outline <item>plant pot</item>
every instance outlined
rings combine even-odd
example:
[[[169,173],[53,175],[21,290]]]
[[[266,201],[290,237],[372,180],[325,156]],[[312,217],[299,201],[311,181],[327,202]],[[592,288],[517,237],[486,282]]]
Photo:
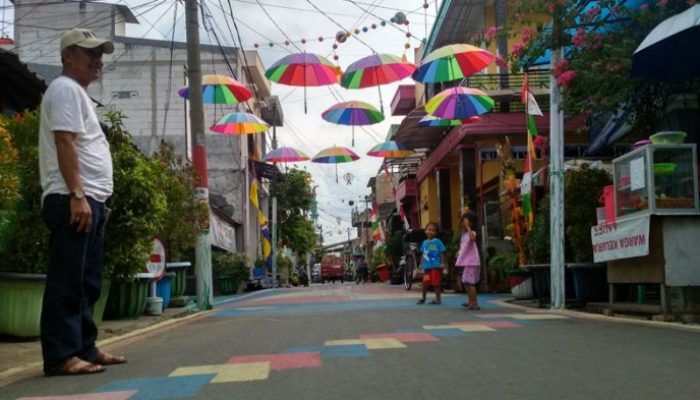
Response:
[[[166,265],[166,272],[174,272],[175,276],[171,282],[171,291],[170,295],[173,297],[180,297],[185,294],[186,284],[186,275],[187,269],[191,266],[191,262],[167,262]]]
[[[230,295],[235,294],[238,292],[240,281],[232,277],[222,277],[218,279],[219,293],[222,295]]]
[[[533,282],[534,296],[542,302],[551,298],[551,264],[531,264],[524,266],[533,274]],[[569,299],[573,299],[575,294],[572,271],[565,267],[565,297]]]
[[[527,271],[523,270],[524,271],[510,272],[506,272],[506,279],[512,295],[517,299],[529,299],[533,297],[532,275]]]
[[[0,273],[0,334],[9,335],[23,338],[38,337],[40,333],[40,322],[44,289],[46,282],[46,275],[38,274]]]
[[[172,283],[176,276],[176,272],[166,272],[162,279],[159,280],[156,285],[156,296],[162,299],[162,309],[169,307],[172,290]]]
[[[146,314],[154,316],[162,315],[164,303],[162,297],[148,297],[146,300]]]
[[[598,301],[600,302],[609,300],[608,299],[607,264],[603,263],[571,263],[567,265],[567,271],[571,271],[573,279],[573,285],[577,300],[584,303]]]
[[[105,312],[105,319],[134,319],[145,312],[148,284],[148,280],[144,279],[139,279],[132,281],[113,281],[110,290]]]
[[[103,280],[102,283],[100,295],[97,301],[93,307],[93,320],[96,326],[98,326],[102,323],[105,310],[111,286],[111,280]]]

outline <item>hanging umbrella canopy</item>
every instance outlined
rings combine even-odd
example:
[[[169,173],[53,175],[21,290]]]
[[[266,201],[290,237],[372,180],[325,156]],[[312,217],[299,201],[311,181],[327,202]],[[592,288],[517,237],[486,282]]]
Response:
[[[685,11],[663,21],[650,32],[635,51],[633,55],[631,72],[633,76],[645,77],[668,82],[676,82],[700,76],[700,53],[697,49],[697,44],[700,40],[700,4],[697,4]]]
[[[475,89],[458,86],[444,90],[436,95],[427,102],[425,108],[428,113],[435,117],[447,119],[464,119],[483,114],[491,110],[494,106],[494,100],[488,96],[482,91]]]
[[[252,98],[252,92],[242,83],[228,76],[216,75],[204,75],[202,78],[202,95],[204,103],[215,104],[221,104],[234,105]],[[178,94],[185,99],[189,99],[189,87],[184,87],[178,90]]]
[[[329,122],[344,125],[369,125],[378,123],[384,120],[384,116],[371,104],[359,101],[350,101],[333,105],[328,109],[322,113],[322,118]]]
[[[341,86],[350,89],[358,89],[377,86],[401,80],[412,75],[416,68],[414,64],[402,61],[399,57],[388,54],[374,54],[363,58],[351,64],[346,70],[342,76],[341,81]]]
[[[306,154],[299,150],[289,147],[281,147],[271,151],[264,156],[264,161],[273,163],[280,162],[293,162],[306,161],[310,159]]]
[[[482,119],[478,116],[474,116],[463,119],[443,119],[435,117],[429,114],[427,114],[417,122],[422,126],[440,127],[446,127],[457,126],[477,122]]]
[[[409,156],[415,153],[415,152],[399,142],[395,141],[386,141],[378,144],[368,151],[367,155],[376,157],[393,158],[404,158]]]
[[[487,51],[478,47],[466,44],[455,44],[442,47],[434,51],[424,58],[418,68],[413,75],[414,80],[426,83],[434,83],[451,81],[468,77],[484,69],[495,59],[494,55]]]
[[[218,122],[209,129],[213,131],[224,134],[254,134],[266,131],[270,128],[269,125],[258,117],[252,114],[240,112],[234,112],[226,115],[217,121]]]
[[[332,147],[322,150],[312,158],[311,162],[322,163],[342,163],[356,161],[360,157],[351,150],[347,148],[336,146],[337,147]]]
[[[338,78],[337,67],[324,57],[313,53],[295,53],[282,58],[273,64],[265,73],[266,77],[274,82],[286,85],[293,86],[314,87],[334,84],[338,82]]]

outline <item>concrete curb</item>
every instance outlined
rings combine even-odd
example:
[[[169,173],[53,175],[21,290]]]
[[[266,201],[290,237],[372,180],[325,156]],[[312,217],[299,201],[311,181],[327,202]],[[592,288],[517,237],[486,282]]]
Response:
[[[700,325],[688,325],[675,322],[669,322],[633,319],[597,314],[565,309],[566,310],[544,309],[534,309],[530,307],[510,303],[506,300],[495,300],[490,302],[503,307],[516,309],[531,313],[550,313],[580,319],[592,320],[601,322],[616,323],[624,323],[652,327],[687,331],[689,332],[700,333]]]

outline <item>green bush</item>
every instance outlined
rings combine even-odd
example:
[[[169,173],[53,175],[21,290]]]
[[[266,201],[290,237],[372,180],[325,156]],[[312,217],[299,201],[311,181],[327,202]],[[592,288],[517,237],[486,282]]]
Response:
[[[16,165],[12,166],[19,183],[18,187],[19,199],[14,203],[14,207],[7,210],[0,222],[0,230],[4,243],[0,249],[0,269],[4,271],[27,273],[46,273],[48,266],[48,231],[41,217],[41,202],[42,192],[39,175],[38,151],[40,114],[38,110],[34,110],[16,118],[0,117],[1,124],[8,132],[18,156]]]
[[[18,171],[19,167],[18,153],[14,146],[9,132],[4,127],[0,119],[0,253],[6,248],[6,243],[10,235],[10,231],[14,215],[17,202],[21,199],[20,192]]]
[[[152,239],[163,232],[164,222],[167,215],[167,199],[162,187],[162,171],[158,162],[141,154],[134,144],[130,135],[124,129],[122,121],[125,117],[119,111],[106,113],[110,124],[107,135],[113,160],[114,182],[114,191],[107,204],[112,210],[110,218],[106,226],[105,257],[105,268],[102,275],[109,278],[124,279],[132,279],[136,273],[142,272],[147,261],[152,247]]]
[[[593,258],[590,230],[597,222],[596,209],[600,205],[598,200],[602,193],[605,186],[611,184],[611,179],[607,172],[603,170],[590,168],[587,164],[583,164],[580,168],[567,170],[564,177],[564,211],[565,233],[565,261],[570,262],[592,262]],[[548,194],[541,202],[533,227],[529,234],[526,244],[530,258],[531,263],[548,263],[550,259],[550,199]]]
[[[489,264],[487,265],[487,269],[497,270],[502,274],[520,270],[519,261],[519,256],[518,252],[514,251],[505,251],[496,255],[489,260]]]
[[[160,171],[160,187],[163,191],[167,202],[167,207],[162,229],[159,235],[164,241],[167,248],[167,256],[170,261],[183,260],[188,251],[193,248],[197,238],[205,228],[208,221],[209,211],[206,203],[200,202],[195,193],[196,176],[192,165],[186,162],[183,157],[175,154],[174,146],[162,140],[158,153],[154,156]]]
[[[249,275],[249,270],[248,265],[249,261],[247,255],[241,252],[231,253],[224,253],[218,252],[213,254],[213,271],[216,278],[233,278],[237,282],[241,282],[248,279]]]

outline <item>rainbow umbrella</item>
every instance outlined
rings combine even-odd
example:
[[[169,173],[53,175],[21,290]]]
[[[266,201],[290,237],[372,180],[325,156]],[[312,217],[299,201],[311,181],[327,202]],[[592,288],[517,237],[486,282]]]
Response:
[[[468,77],[484,69],[495,59],[494,55],[487,51],[478,47],[466,44],[454,44],[442,47],[434,51],[425,57],[413,75],[413,79],[425,83],[431,83],[451,81]]]
[[[224,134],[254,134],[263,132],[269,129],[269,125],[258,117],[252,114],[240,112],[232,112],[219,119],[216,124],[209,128],[213,131]]]
[[[335,146],[322,150],[313,157],[311,161],[317,163],[336,164],[336,182],[338,182],[338,177],[337,164],[340,163],[352,162],[358,160],[359,156],[349,149],[342,147]]]
[[[265,74],[268,79],[274,82],[290,86],[302,86],[304,89],[304,106],[305,114],[307,111],[306,96],[306,87],[314,87],[334,84],[338,82],[339,77],[338,68],[323,56],[312,53],[305,53],[295,53],[284,57],[273,64],[270,68],[266,70]]]
[[[344,125],[349,125],[353,127],[352,140],[352,144],[354,147],[354,126],[359,125],[370,125],[378,123],[384,120],[383,114],[369,103],[358,101],[351,101],[335,104],[322,113],[322,118],[327,121],[332,123]]]
[[[223,75],[204,75],[202,79],[202,95],[204,103],[234,105],[252,98],[252,92],[243,84],[233,78]],[[185,99],[189,99],[189,87],[184,87],[178,90],[178,94]]]
[[[387,141],[378,144],[368,151],[367,155],[371,156],[389,158],[404,158],[409,156],[415,153],[415,152],[399,142],[395,141]]]
[[[377,86],[379,91],[380,105],[380,109],[383,114],[383,105],[381,93],[379,86],[401,80],[412,75],[416,68],[414,64],[407,62],[396,56],[388,54],[374,54],[363,58],[351,64],[342,75],[340,85],[349,89],[358,89]]]
[[[462,125],[477,122],[481,120],[480,116],[475,116],[464,119],[443,119],[435,117],[427,113],[418,123],[422,126],[441,127],[449,127]]]
[[[289,147],[281,147],[271,151],[264,156],[264,161],[269,162],[277,163],[278,162],[296,162],[309,160],[309,158],[306,154],[299,150]]]
[[[483,114],[491,110],[494,106],[494,100],[488,96],[482,91],[475,89],[458,86],[444,90],[436,95],[427,102],[425,108],[426,112],[432,116],[444,119],[464,119]]]

